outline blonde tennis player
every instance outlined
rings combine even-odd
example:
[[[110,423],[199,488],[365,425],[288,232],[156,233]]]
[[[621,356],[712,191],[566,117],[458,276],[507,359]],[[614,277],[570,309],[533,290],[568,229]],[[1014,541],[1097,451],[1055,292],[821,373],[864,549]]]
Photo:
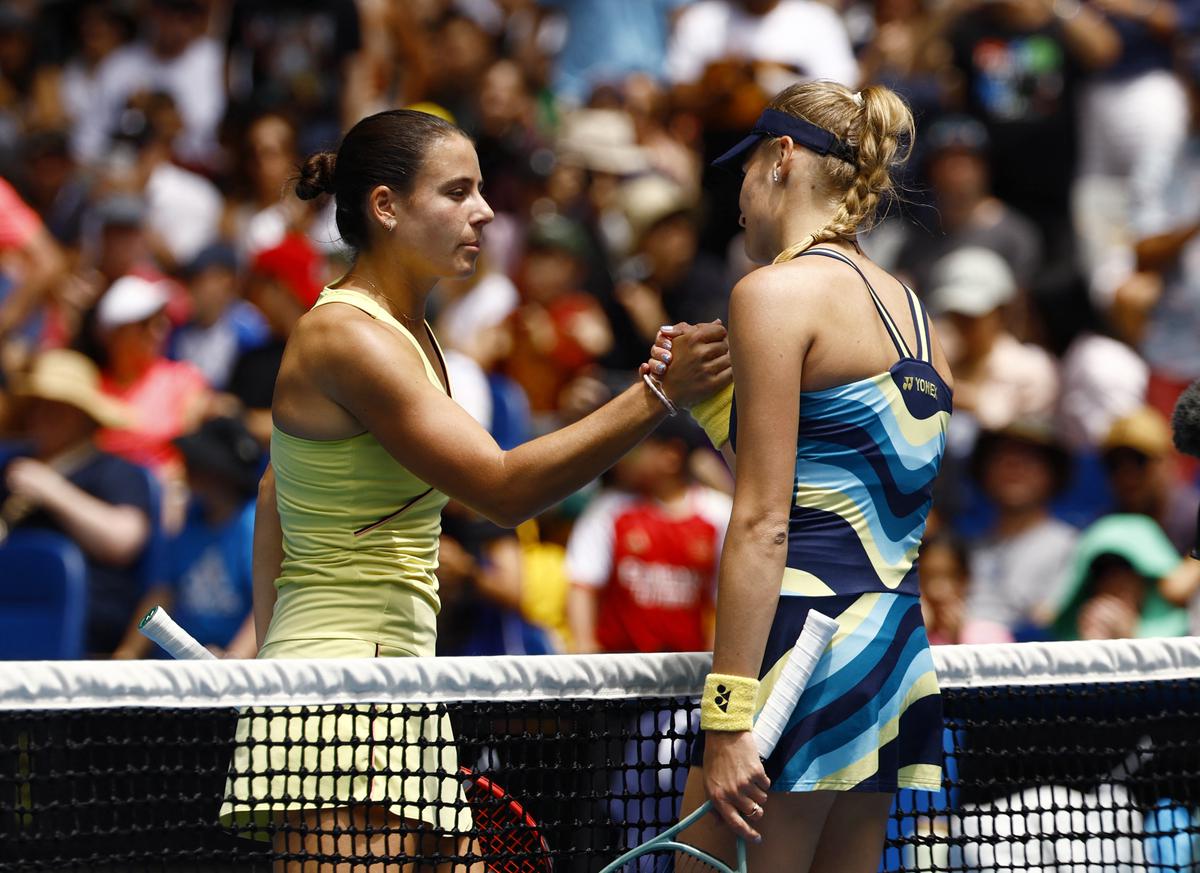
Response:
[[[751,840],[750,870],[871,873],[878,870],[890,801],[898,787],[938,790],[941,778],[941,708],[918,598],[916,558],[944,448],[951,405],[952,375],[917,296],[865,257],[856,243],[857,230],[870,221],[914,132],[910,111],[892,91],[874,85],[857,94],[836,83],[816,82],[789,87],[771,102],[748,137],[716,163],[744,173],[739,202],[748,255],[764,265],[736,285],[730,303],[730,341],[736,387],[693,410],[717,445],[736,452],[736,493],[720,566],[714,659],[702,701],[702,727],[684,797],[684,814],[711,797],[724,825],[707,816],[683,837],[731,862],[735,834]],[[837,619],[841,628],[821,659],[776,750],[763,767],[748,728],[810,609]]]
[[[727,384],[731,376],[722,325],[700,325],[675,338],[671,370],[659,392],[641,381],[576,424],[506,452],[453,400],[442,355],[424,317],[427,297],[440,279],[471,274],[493,213],[484,198],[476,149],[459,129],[431,115],[399,109],[367,117],[348,131],[337,153],[314,154],[304,165],[296,193],[304,199],[333,194],[340,234],[358,254],[349,273],[323,293],[289,338],[273,396],[272,482],[264,482],[256,540],[255,611],[262,658],[337,658],[433,655],[439,603],[435,576],[441,509],[452,498],[504,526],[529,518],[591,481],[649,433],[675,404],[683,408]],[[458,855],[467,850],[472,817],[460,791],[451,729],[445,718],[406,718],[386,708],[329,715],[244,714],[221,815],[224,823],[265,835],[267,821],[284,822],[274,838],[280,871],[397,870],[395,858],[421,854]]]

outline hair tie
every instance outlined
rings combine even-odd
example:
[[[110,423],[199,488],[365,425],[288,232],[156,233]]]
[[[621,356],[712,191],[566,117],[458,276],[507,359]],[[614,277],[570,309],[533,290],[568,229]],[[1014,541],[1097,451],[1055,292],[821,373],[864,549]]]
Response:
[[[854,102],[859,106],[864,106],[864,99],[861,91],[856,91],[851,96]]]

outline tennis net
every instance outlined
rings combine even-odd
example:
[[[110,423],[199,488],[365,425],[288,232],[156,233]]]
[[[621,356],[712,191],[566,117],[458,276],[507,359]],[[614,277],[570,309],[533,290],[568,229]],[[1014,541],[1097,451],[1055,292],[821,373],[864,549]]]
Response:
[[[300,871],[300,859],[346,862],[337,870],[455,870],[522,871],[596,871],[623,850],[653,835],[676,819],[708,656],[663,655],[419,660],[196,662],[52,662],[0,664],[0,871]],[[1200,870],[1200,639],[937,648],[934,655],[944,699],[946,759],[941,793],[900,791],[893,810],[881,870],[1165,873]],[[385,809],[407,824],[388,828]]]

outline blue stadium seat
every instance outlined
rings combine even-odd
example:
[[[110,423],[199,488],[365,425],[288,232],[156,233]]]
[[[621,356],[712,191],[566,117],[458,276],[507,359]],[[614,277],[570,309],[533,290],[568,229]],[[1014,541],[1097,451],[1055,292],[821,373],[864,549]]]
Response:
[[[61,534],[38,530],[14,531],[0,549],[0,659],[40,660],[45,659],[80,659],[84,653],[85,618],[87,613],[87,570],[83,554],[73,542]]]

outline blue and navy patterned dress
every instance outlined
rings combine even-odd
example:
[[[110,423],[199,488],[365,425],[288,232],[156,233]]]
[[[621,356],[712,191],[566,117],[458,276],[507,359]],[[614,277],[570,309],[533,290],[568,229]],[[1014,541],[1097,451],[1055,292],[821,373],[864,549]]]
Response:
[[[841,628],[821,659],[767,768],[776,791],[847,790],[890,793],[902,787],[937,790],[941,788],[942,724],[940,697],[919,604],[916,558],[931,503],[932,488],[944,452],[951,405],[950,391],[931,363],[928,318],[912,290],[906,290],[919,344],[914,355],[863,273],[859,271],[900,358],[888,371],[840,386],[802,393],[786,563],[780,598],[762,663],[760,702],[765,699],[811,608],[838,620]],[[813,249],[804,254],[836,258],[859,270],[851,260],[829,249]],[[736,441],[736,394],[729,433]],[[702,742],[692,758],[702,762]]]

